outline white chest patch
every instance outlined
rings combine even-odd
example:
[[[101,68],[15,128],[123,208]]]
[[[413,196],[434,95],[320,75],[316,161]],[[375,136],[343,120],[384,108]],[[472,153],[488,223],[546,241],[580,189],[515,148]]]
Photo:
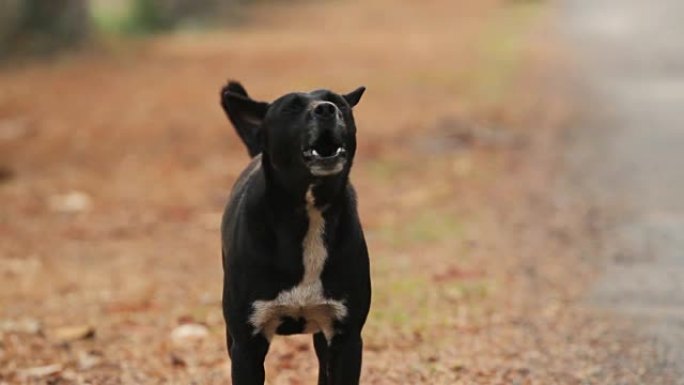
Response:
[[[325,222],[321,211],[315,207],[313,194],[310,187],[306,194],[306,206],[309,222],[308,229],[303,240],[303,254],[304,274],[300,283],[291,289],[280,292],[274,300],[257,300],[252,304],[253,308],[249,321],[255,328],[255,334],[262,332],[267,339],[271,340],[281,322],[283,317],[288,317],[305,320],[304,333],[310,333],[323,332],[329,342],[334,334],[333,321],[343,319],[347,314],[347,309],[343,302],[324,298],[322,282],[320,278],[328,255],[323,239],[325,226]]]

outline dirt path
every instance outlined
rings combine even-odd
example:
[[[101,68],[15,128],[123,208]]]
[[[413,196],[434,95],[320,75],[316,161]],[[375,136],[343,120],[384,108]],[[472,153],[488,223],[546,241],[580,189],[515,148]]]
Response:
[[[639,330],[655,339],[665,366],[680,370],[677,384],[684,383],[684,220],[684,174],[681,169],[684,159],[684,131],[682,127],[681,108],[684,103],[684,79],[681,67],[684,62],[684,30],[679,16],[684,10],[682,2],[665,0],[654,2],[594,0],[569,3],[564,8],[565,26],[572,40],[579,45],[586,93],[590,93],[596,107],[585,108],[585,127],[578,130],[572,154],[584,171],[582,178],[605,216],[612,218],[603,230],[610,261],[604,276],[597,284],[591,298],[591,303],[633,318]]]
[[[161,37],[126,47],[115,45],[106,53],[77,55],[0,72],[0,202],[0,384],[229,384],[220,306],[219,218],[230,186],[248,159],[218,106],[218,91],[227,76],[242,80],[252,95],[267,99],[289,90],[328,87],[343,91],[364,84],[369,89],[358,109],[359,151],[353,175],[372,256],[374,305],[366,330],[363,382],[369,384],[567,384],[664,383],[652,350],[620,334],[614,325],[583,312],[577,305],[595,272],[583,253],[591,238],[586,234],[587,209],[560,181],[559,133],[572,114],[565,94],[558,92],[554,52],[544,44],[546,11],[542,2],[440,0],[398,4],[388,0],[360,0],[260,6],[253,11],[252,23],[229,31]],[[268,384],[313,384],[317,371],[309,337],[277,339],[267,361]]]

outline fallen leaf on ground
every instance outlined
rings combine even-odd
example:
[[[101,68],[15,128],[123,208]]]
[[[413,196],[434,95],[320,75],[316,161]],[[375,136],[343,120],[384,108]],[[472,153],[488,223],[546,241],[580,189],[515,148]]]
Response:
[[[452,267],[442,272],[435,274],[433,277],[436,282],[443,282],[453,280],[461,280],[478,279],[484,277],[484,272],[480,270],[471,270]]]
[[[59,328],[54,330],[51,334],[53,339],[59,342],[69,342],[84,339],[95,338],[95,330],[92,326],[88,325],[75,325],[73,326],[68,326]]]
[[[15,333],[20,333],[35,334],[39,333],[41,329],[41,325],[39,321],[31,318],[25,318],[27,319],[15,320],[4,320],[0,321],[0,332]]]
[[[103,359],[98,355],[94,354],[90,352],[84,352],[79,352],[78,360],[78,364],[79,370],[88,370],[98,365]]]
[[[177,327],[171,332],[171,338],[174,344],[183,344],[188,342],[200,340],[204,339],[209,336],[209,331],[207,327],[203,325],[199,324],[195,324],[187,323],[189,324],[184,324]]]
[[[52,375],[60,372],[63,368],[61,364],[54,364],[50,365],[43,366],[30,368],[22,370],[19,373],[21,377],[28,378],[40,378]]]
[[[52,211],[63,213],[76,213],[88,211],[92,206],[92,199],[88,194],[78,191],[71,191],[70,193],[54,195],[49,198],[48,205]]]

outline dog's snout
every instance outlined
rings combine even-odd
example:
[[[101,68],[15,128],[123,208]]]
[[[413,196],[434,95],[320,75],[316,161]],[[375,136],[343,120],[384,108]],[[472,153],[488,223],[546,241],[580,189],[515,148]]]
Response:
[[[333,103],[329,102],[320,102],[314,107],[313,112],[314,116],[318,118],[325,119],[330,119],[336,116],[337,112],[337,107]]]

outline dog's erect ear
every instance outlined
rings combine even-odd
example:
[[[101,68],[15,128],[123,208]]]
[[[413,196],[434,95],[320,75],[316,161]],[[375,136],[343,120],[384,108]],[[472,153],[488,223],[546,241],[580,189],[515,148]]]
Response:
[[[353,107],[357,105],[366,89],[364,88],[366,87],[362,86],[347,94],[343,95],[344,98],[351,107]]]
[[[235,128],[239,136],[243,141],[247,147],[250,156],[253,157],[262,152],[262,148],[260,128],[269,106],[269,103],[256,101],[250,98],[243,86],[239,82],[231,81],[221,90],[221,102],[223,109]]]
[[[229,92],[241,95],[247,97],[249,97],[248,93],[242,85],[242,84],[236,81],[229,81],[229,83],[223,88],[222,93]]]

